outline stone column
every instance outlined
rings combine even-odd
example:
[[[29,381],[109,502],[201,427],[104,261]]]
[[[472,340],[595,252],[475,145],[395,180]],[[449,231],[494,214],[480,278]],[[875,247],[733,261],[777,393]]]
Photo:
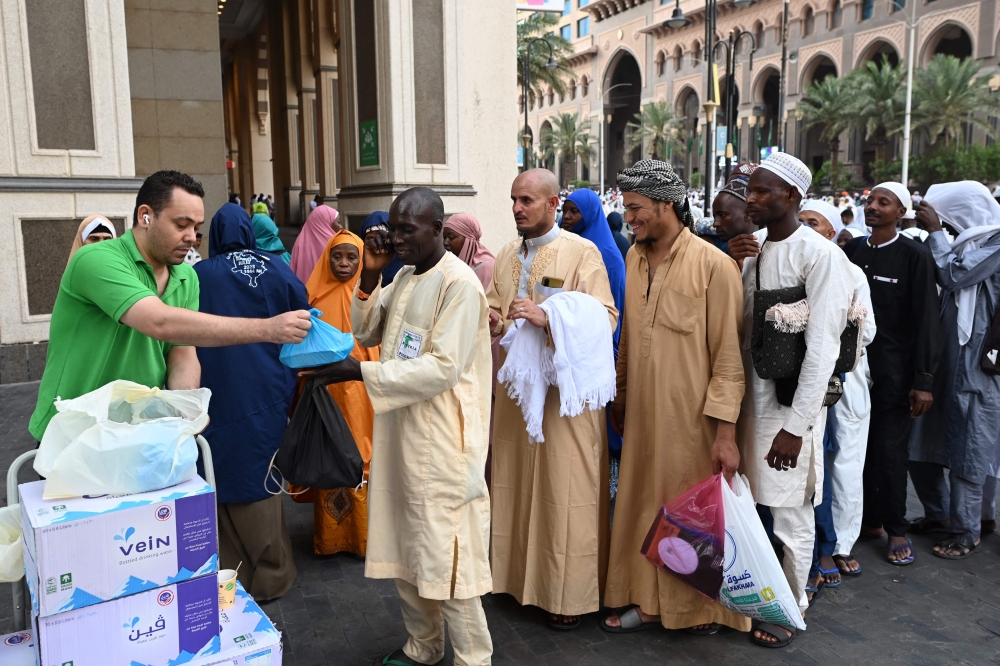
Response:
[[[299,172],[302,184],[299,196],[302,223],[310,210],[309,203],[320,190],[318,179],[318,165],[316,79],[315,72],[316,58],[314,53],[313,26],[315,19],[311,0],[295,0],[297,7],[297,19],[295,23],[296,67],[299,116],[298,128],[299,140]]]
[[[375,210],[386,210],[394,197],[415,184],[434,188],[443,198],[447,214],[466,211],[476,215],[483,225],[485,243],[495,250],[515,235],[509,200],[510,185],[516,174],[516,108],[509,101],[516,98],[515,25],[513,0],[468,3],[457,0],[415,0],[405,3],[382,0],[337,0],[340,24],[339,68],[342,166],[339,208],[356,230],[365,216]]]
[[[277,222],[281,226],[299,224],[299,190],[297,140],[297,116],[298,112],[297,95],[291,68],[290,28],[291,6],[281,0],[268,0],[266,18],[268,42],[268,92],[270,133],[272,152],[272,172]]]
[[[336,4],[334,0],[311,0],[313,21],[312,48],[316,86],[316,121],[318,154],[317,159],[318,172],[317,176],[320,192],[328,205],[335,205],[339,188],[338,172],[339,150],[338,76]]]

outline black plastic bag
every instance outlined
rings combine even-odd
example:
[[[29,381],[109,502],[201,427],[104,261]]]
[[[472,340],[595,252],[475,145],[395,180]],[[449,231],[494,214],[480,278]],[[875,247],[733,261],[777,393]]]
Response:
[[[302,394],[272,462],[272,466],[289,483],[307,488],[328,489],[358,486],[363,480],[363,462],[353,436],[339,407],[322,384],[311,380]]]

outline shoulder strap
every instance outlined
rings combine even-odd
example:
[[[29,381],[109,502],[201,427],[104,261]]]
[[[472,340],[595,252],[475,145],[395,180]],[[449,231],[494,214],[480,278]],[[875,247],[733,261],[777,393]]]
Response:
[[[756,280],[755,284],[756,290],[760,291],[760,273],[759,269],[760,261],[763,255],[763,251],[768,239],[766,237],[761,245],[760,253],[757,255],[755,265],[755,276]]]
[[[854,249],[854,251],[851,256],[852,261],[859,250],[866,241],[870,236],[861,236],[857,244]]]

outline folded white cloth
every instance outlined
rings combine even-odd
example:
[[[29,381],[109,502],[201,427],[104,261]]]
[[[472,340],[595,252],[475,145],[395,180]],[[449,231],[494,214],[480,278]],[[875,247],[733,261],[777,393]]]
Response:
[[[498,374],[498,381],[507,386],[508,394],[520,407],[525,420],[530,443],[543,442],[542,426],[546,394],[549,386],[556,385],[560,393],[560,416],[574,417],[580,414],[587,408],[592,410],[602,408],[616,396],[616,378],[611,327],[605,307],[596,298],[581,292],[560,292],[548,298],[539,306],[548,316],[554,349],[547,346],[547,336],[544,330],[518,320],[506,333],[500,344],[507,350],[507,359]]]

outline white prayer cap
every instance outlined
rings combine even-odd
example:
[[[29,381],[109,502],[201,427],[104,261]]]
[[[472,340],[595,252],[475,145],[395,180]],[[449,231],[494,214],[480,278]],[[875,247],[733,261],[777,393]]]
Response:
[[[846,227],[845,229],[852,237],[856,238],[865,235],[864,232],[856,228],[850,227]]]
[[[843,227],[839,209],[826,201],[809,199],[803,202],[801,211],[811,211],[818,214],[827,220],[833,228],[836,234],[839,234]]]
[[[773,172],[798,190],[803,199],[812,181],[812,176],[807,166],[801,161],[789,154],[782,152],[774,152],[759,164],[759,167]]]
[[[908,210],[907,210],[903,217],[903,219],[915,219],[915,212],[912,208]]]
[[[909,212],[912,208],[912,204],[911,195],[908,189],[901,183],[890,181],[877,184],[872,190],[880,188],[885,189],[893,193],[898,199],[900,203]]]

